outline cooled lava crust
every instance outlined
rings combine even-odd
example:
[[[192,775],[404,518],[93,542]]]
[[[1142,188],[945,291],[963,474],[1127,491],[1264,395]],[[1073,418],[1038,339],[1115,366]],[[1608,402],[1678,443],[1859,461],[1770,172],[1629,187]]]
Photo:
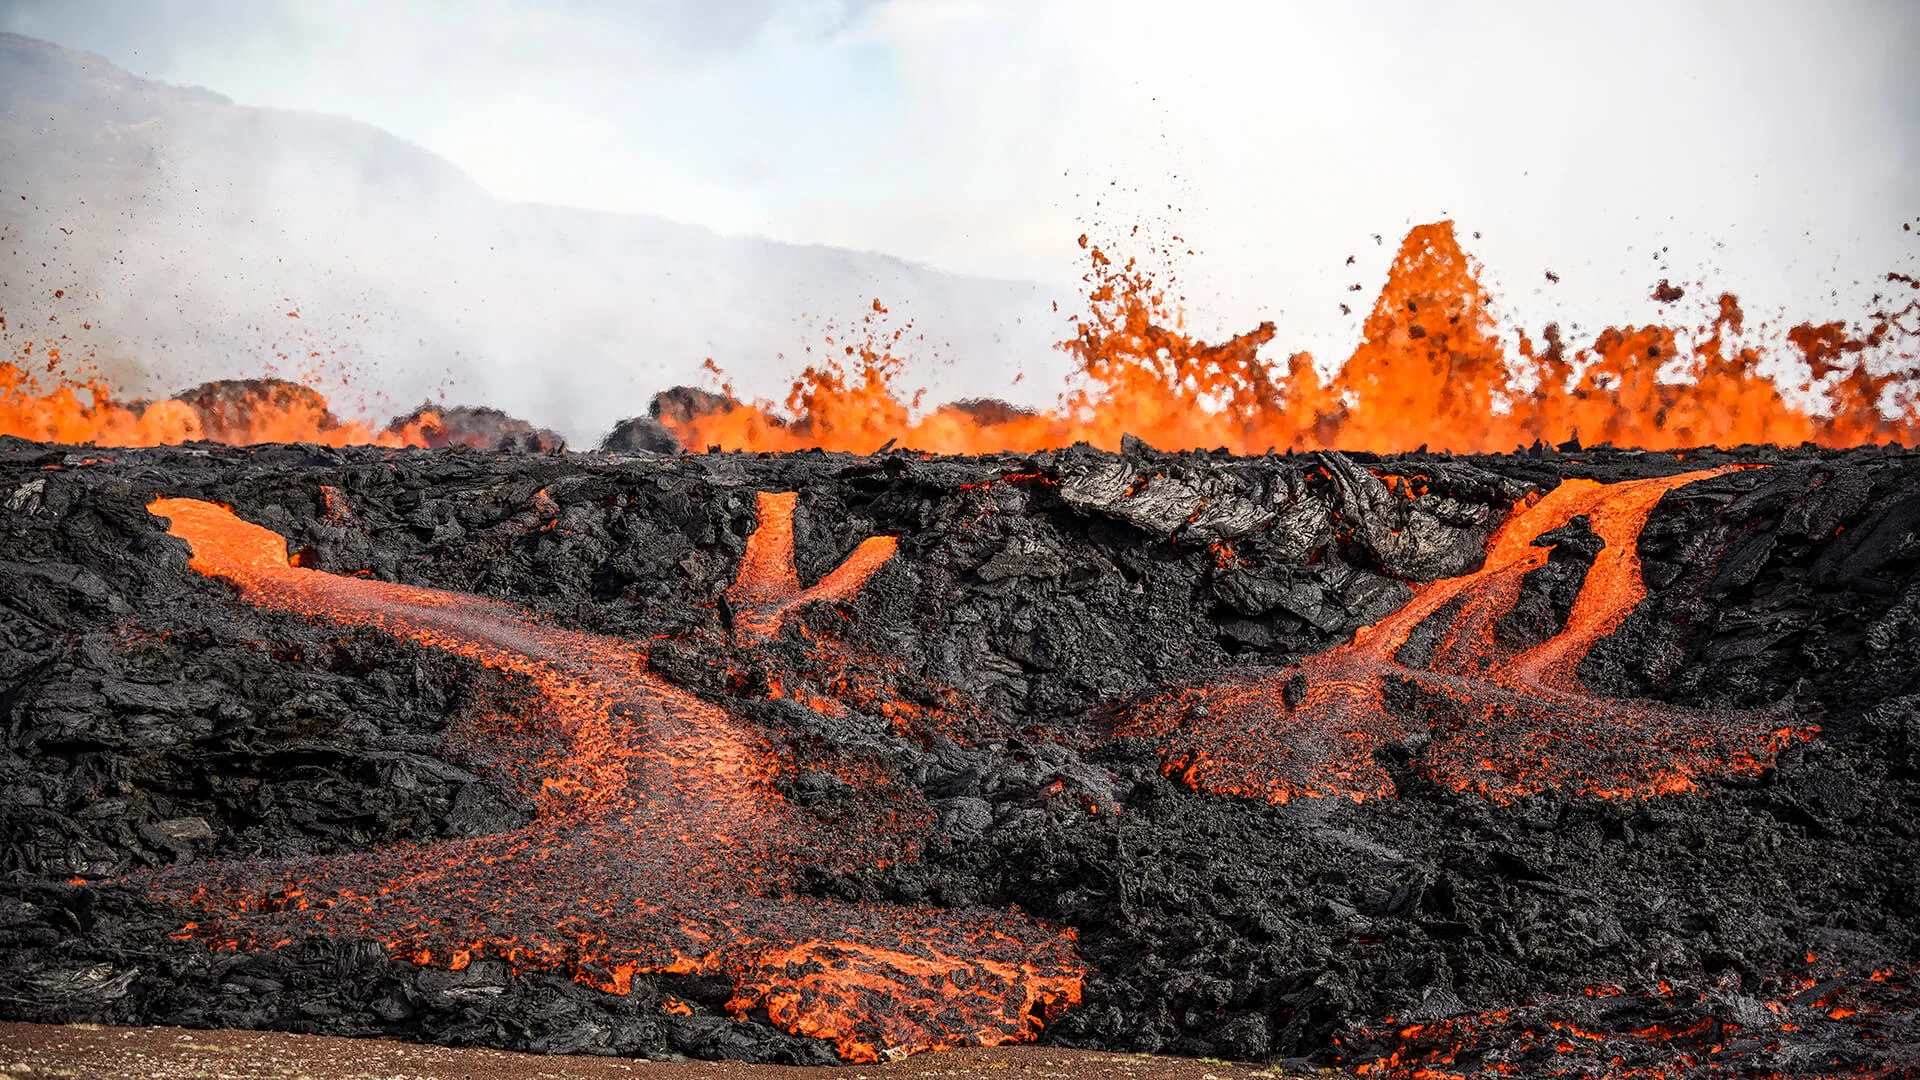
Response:
[[[1912,974],[1920,956],[1920,456],[1897,450],[1265,457],[1074,450],[1006,457],[525,454],[291,447],[79,450],[0,438],[0,1018],[270,1028],[524,1049],[820,1063],[1007,1040],[1366,1068],[1368,1075],[1895,1075],[1920,1054]]]

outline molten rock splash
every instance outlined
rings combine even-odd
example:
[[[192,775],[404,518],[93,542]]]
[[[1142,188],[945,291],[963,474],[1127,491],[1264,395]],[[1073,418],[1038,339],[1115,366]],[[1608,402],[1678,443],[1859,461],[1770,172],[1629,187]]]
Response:
[[[310,443],[335,447],[373,445],[393,448],[467,446],[472,448],[545,452],[565,447],[561,436],[490,408],[423,406],[393,420],[381,431],[336,416],[324,396],[306,385],[274,377],[210,381],[157,402],[120,402],[104,380],[66,382],[43,392],[21,368],[0,361],[0,434],[46,442],[108,446],[152,446],[204,441],[240,446],[274,443]]]
[[[1567,341],[1555,323],[1533,333],[1499,324],[1475,262],[1461,248],[1451,221],[1410,229],[1351,355],[1328,377],[1304,351],[1281,359],[1261,356],[1278,334],[1271,321],[1218,344],[1193,337],[1168,286],[1134,261],[1118,262],[1086,239],[1085,307],[1058,346],[1073,362],[1071,379],[1052,408],[1037,411],[977,400],[924,409],[905,352],[917,342],[877,299],[851,331],[832,330],[777,404],[679,386],[654,398],[651,416],[627,419],[606,437],[606,449],[794,451],[817,448],[869,454],[889,445],[940,453],[1032,451],[1086,443],[1114,450],[1128,433],[1164,448],[1226,448],[1251,455],[1274,449],[1505,451],[1532,444],[1599,443],[1654,449],[1814,442],[1826,446],[1920,441],[1920,300],[1912,277],[1888,273],[1885,295],[1853,322],[1800,323],[1771,344],[1747,333],[1748,316],[1731,292],[1706,305],[1694,326],[1656,324],[1607,328],[1586,345]],[[164,402],[121,404],[99,379],[41,389],[26,373],[27,350],[0,366],[0,433],[69,444],[154,445],[205,439],[242,445],[283,440],[348,445],[551,448],[558,437],[486,410],[419,411],[380,430],[335,418],[312,389],[272,379],[210,384]],[[1663,282],[1655,297],[1670,304],[1685,294]]]

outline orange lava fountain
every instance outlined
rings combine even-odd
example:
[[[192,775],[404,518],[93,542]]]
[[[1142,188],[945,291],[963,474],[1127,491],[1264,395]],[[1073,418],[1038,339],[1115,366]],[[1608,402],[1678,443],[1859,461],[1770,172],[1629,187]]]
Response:
[[[1124,715],[1115,733],[1157,740],[1166,772],[1199,789],[1284,803],[1295,797],[1389,798],[1396,789],[1375,751],[1423,732],[1431,737],[1420,767],[1435,783],[1502,802],[1551,788],[1591,797],[1643,797],[1691,791],[1700,777],[1758,774],[1790,739],[1810,736],[1778,709],[1734,714],[1598,698],[1581,685],[1575,668],[1595,644],[1618,628],[1646,594],[1636,549],[1640,530],[1665,493],[1721,470],[1610,484],[1571,478],[1531,505],[1517,508],[1494,536],[1481,570],[1418,587],[1411,602],[1342,645],[1285,669],[1234,677],[1150,700]],[[1520,650],[1500,640],[1495,624],[1517,603],[1526,574],[1546,564],[1550,550],[1542,536],[1577,522],[1585,523],[1605,543],[1589,569],[1563,629],[1543,642]],[[1439,631],[1416,660],[1411,640],[1422,627]],[[1397,701],[1395,689],[1409,690],[1417,705]]]
[[[1087,309],[1061,347],[1075,362],[1074,386],[1049,410],[1029,411],[994,402],[956,403],[921,412],[919,395],[902,392],[907,327],[886,328],[887,309],[876,299],[852,334],[829,333],[824,351],[796,377],[783,404],[734,402],[659,417],[689,450],[793,451],[817,448],[867,454],[889,445],[940,453],[1035,451],[1086,442],[1113,450],[1128,432],[1164,449],[1225,447],[1239,453],[1330,448],[1499,452],[1541,441],[1558,445],[1571,439],[1652,449],[1753,444],[1920,442],[1915,366],[1920,360],[1920,299],[1894,297],[1858,325],[1804,323],[1786,332],[1788,357],[1806,368],[1807,383],[1789,395],[1760,369],[1769,357],[1737,342],[1747,319],[1734,295],[1720,295],[1706,324],[1691,330],[1659,325],[1606,329],[1586,348],[1569,352],[1556,325],[1520,338],[1515,356],[1504,345],[1474,264],[1459,246],[1452,221],[1413,227],[1400,249],[1354,351],[1337,374],[1325,382],[1304,351],[1275,366],[1259,355],[1277,336],[1272,322],[1216,345],[1187,335],[1165,287],[1135,261],[1119,263],[1081,236],[1091,267],[1085,278]],[[53,442],[147,445],[187,442],[429,445],[424,423],[384,432],[332,418],[319,394],[293,383],[212,415],[202,403],[119,404],[100,380],[39,388],[22,367],[0,362],[0,433]],[[1908,275],[1888,274],[1890,291],[1920,291]]]
[[[524,969],[559,970],[588,985],[624,995],[636,973],[721,973],[733,980],[732,1014],[761,1009],[786,1031],[831,1040],[843,1057],[861,1062],[897,1052],[1021,1041],[1080,998],[1082,974],[1073,931],[1044,927],[1015,912],[846,904],[794,895],[791,882],[804,867],[842,869],[913,856],[926,808],[902,795],[856,822],[831,826],[789,803],[776,786],[792,767],[748,722],[662,682],[648,670],[644,651],[624,641],[552,628],[511,607],[477,597],[328,574],[289,565],[284,538],[209,502],[162,498],[149,507],[193,548],[192,569],[225,579],[251,604],[384,631],[526,679],[534,691],[531,713],[464,721],[448,737],[448,750],[470,765],[502,773],[536,802],[536,820],[516,832],[344,856],[182,867],[138,878],[163,898],[204,908],[210,916],[182,933],[223,948],[270,948],[309,933],[371,937],[414,962],[460,968],[485,955]],[[791,564],[791,494],[762,495],[763,529],[735,588],[750,627],[777,625],[781,612],[808,600],[851,597],[891,554],[891,538],[875,538],[813,590],[800,591]],[[871,794],[883,781],[856,763],[838,765]]]
[[[118,403],[111,386],[99,379],[61,383],[43,392],[26,371],[16,365],[0,362],[0,434],[45,442],[107,446],[175,445],[202,440],[237,445],[303,442],[329,446],[372,445],[394,447],[430,445],[424,430],[439,419],[430,412],[400,429],[376,431],[360,423],[336,419],[323,396],[309,387],[273,378],[212,385],[224,389],[146,403]]]
[[[1389,452],[1426,448],[1457,452],[1504,452],[1539,441],[1557,444],[1573,439],[1650,449],[1813,442],[1833,447],[1883,441],[1920,442],[1920,418],[1912,410],[1914,367],[1920,359],[1920,299],[1873,314],[1857,329],[1839,323],[1801,324],[1785,335],[1811,376],[1802,396],[1825,401],[1825,410],[1796,406],[1760,368],[1766,357],[1754,347],[1735,347],[1746,320],[1735,296],[1721,295],[1708,325],[1696,328],[1685,356],[1677,328],[1653,325],[1605,330],[1587,350],[1568,355],[1557,326],[1546,327],[1540,344],[1523,334],[1516,358],[1503,345],[1476,267],[1460,247],[1451,221],[1410,230],[1352,354],[1333,379],[1323,382],[1309,354],[1295,353],[1280,368],[1257,355],[1277,334],[1271,322],[1215,346],[1186,335],[1164,289],[1133,260],[1121,265],[1081,237],[1089,253],[1088,312],[1061,348],[1073,358],[1081,386],[1046,412],[947,404],[915,418],[912,401],[894,389],[904,365],[892,352],[901,335],[880,333],[868,317],[864,342],[806,368],[792,386],[784,417],[764,402],[663,419],[690,449],[778,451],[813,448],[868,453],[888,444],[940,453],[1035,451],[1085,442],[1113,450],[1128,432],[1164,449],[1225,447],[1238,453],[1339,448]],[[1895,370],[1871,371],[1866,358],[1891,354]],[[1890,273],[1889,288],[1915,291],[1914,279]]]

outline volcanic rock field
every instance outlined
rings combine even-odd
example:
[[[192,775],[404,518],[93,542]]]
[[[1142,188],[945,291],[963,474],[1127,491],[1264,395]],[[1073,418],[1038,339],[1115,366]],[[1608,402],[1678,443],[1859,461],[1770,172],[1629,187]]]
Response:
[[[1907,1075],[1920,1055],[1920,514],[1920,455],[1896,449],[1646,452],[1544,448],[1508,456],[1164,454],[1142,444],[994,457],[504,452],[281,446],[97,450],[0,441],[0,1020],[280,1029],[524,1050],[820,1064],[1007,1040],[1421,1075]]]

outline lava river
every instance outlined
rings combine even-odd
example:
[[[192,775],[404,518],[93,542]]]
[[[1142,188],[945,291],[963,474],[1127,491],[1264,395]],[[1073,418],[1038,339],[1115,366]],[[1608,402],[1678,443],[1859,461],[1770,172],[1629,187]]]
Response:
[[[804,867],[847,868],[911,857],[923,817],[898,808],[868,813],[860,824],[829,825],[785,800],[777,784],[792,766],[748,723],[651,675],[643,651],[624,641],[550,627],[509,606],[477,597],[335,575],[289,565],[284,538],[209,502],[162,497],[150,505],[193,550],[193,570],[230,581],[250,604],[383,631],[523,678],[534,691],[529,712],[457,721],[447,744],[469,766],[501,772],[535,801],[533,823],[510,833],[341,856],[184,866],[142,877],[157,895],[209,912],[181,933],[221,948],[267,948],[311,934],[374,938],[415,963],[461,968],[482,956],[500,958],[519,970],[557,970],[604,990],[625,994],[638,973],[719,973],[733,980],[735,1016],[761,1009],[787,1032],[829,1039],[852,1061],[934,1048],[1020,1041],[1080,999],[1083,972],[1073,930],[1046,927],[1016,912],[841,903],[795,895],[790,883]],[[738,584],[752,631],[766,632],[794,602],[850,596],[892,554],[891,540],[878,537],[813,591],[800,592],[791,571],[791,495],[762,495],[762,526]]]
[[[1377,752],[1396,742],[1417,751],[1419,767],[1432,782],[1501,802],[1550,789],[1588,797],[1647,797],[1695,790],[1698,777],[1759,774],[1788,742],[1812,735],[1782,708],[1714,712],[1656,703],[1614,700],[1588,692],[1575,671],[1592,647],[1618,629],[1646,594],[1636,547],[1647,518],[1668,492],[1723,470],[1613,483],[1573,478],[1509,516],[1492,538],[1481,570],[1417,587],[1411,601],[1342,645],[1278,670],[1239,674],[1161,695],[1122,715],[1117,734],[1157,739],[1168,773],[1201,790],[1286,802],[1295,797],[1388,798],[1397,790]],[[1597,546],[1563,626],[1538,644],[1516,645],[1498,626],[1520,598],[1526,575],[1545,566],[1556,543]]]

